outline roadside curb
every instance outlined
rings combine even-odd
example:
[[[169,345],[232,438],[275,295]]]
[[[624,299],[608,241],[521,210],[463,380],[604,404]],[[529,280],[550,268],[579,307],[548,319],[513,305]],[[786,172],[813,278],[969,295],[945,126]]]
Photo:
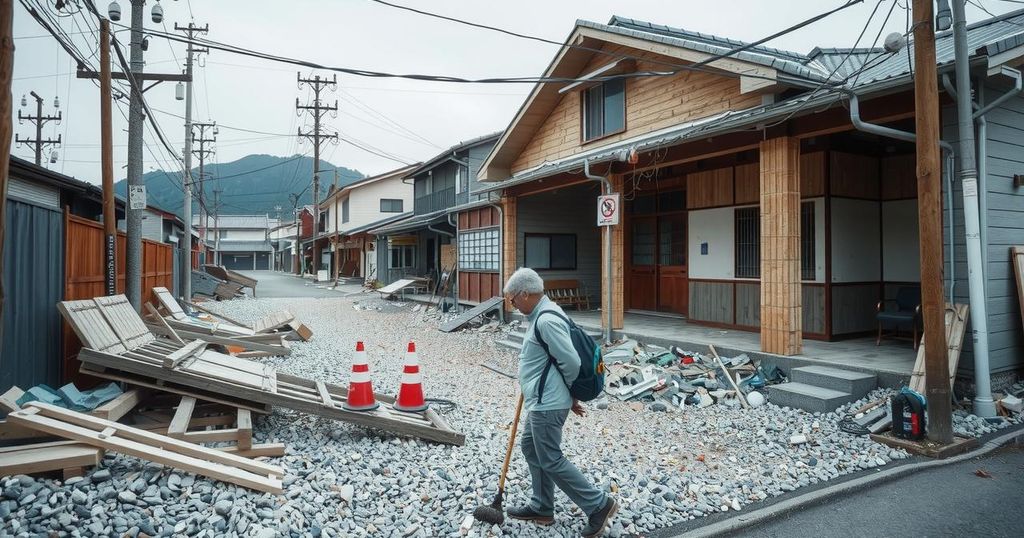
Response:
[[[894,480],[913,473],[949,465],[987,454],[1005,445],[1024,442],[1024,427],[1019,426],[1009,432],[993,438],[983,444],[976,450],[945,459],[902,465],[867,476],[854,479],[773,504],[767,507],[685,532],[674,536],[678,538],[698,538],[718,536],[738,531],[823,502],[838,495],[854,493],[882,483]]]

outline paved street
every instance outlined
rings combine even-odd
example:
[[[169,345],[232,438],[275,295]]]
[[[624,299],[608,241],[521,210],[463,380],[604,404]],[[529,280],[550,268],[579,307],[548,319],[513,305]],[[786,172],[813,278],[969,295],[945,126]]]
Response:
[[[1020,489],[1024,472],[1024,446],[998,450],[985,457],[923,472],[858,493],[849,498],[829,500],[824,504],[791,514],[768,524],[740,531],[739,535],[764,538],[801,536],[844,537],[854,532],[859,537],[922,536],[1020,536],[1024,530],[1020,517],[1024,504]],[[993,478],[981,478],[974,473],[980,470],[990,474]]]
[[[310,280],[301,278],[295,275],[271,271],[239,271],[245,275],[259,280],[257,287],[257,298],[310,298],[339,297],[345,295],[341,292],[320,287]]]

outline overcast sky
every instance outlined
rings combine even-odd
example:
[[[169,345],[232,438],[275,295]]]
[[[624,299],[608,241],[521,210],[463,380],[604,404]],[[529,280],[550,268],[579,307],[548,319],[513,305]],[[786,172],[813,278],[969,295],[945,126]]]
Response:
[[[149,13],[155,1],[149,0],[144,8],[147,29],[161,30],[192,21],[210,26],[208,38],[252,49],[331,65],[393,72],[447,75],[467,78],[540,76],[558,47],[394,9],[368,0],[163,0],[164,24],[152,24]],[[326,99],[339,101],[340,114],[327,123],[345,136],[407,162],[421,161],[462,140],[504,129],[530,89],[529,84],[475,85],[365,78],[338,74],[338,91]],[[563,42],[578,18],[605,23],[613,14],[748,41],[754,41],[840,4],[843,0],[795,0],[783,2],[758,0],[674,1],[636,0],[439,0],[431,1],[391,0],[429,11]],[[221,126],[215,160],[226,163],[254,152],[285,156],[312,152],[309,143],[299,144],[294,132],[308,122],[295,116],[295,98],[305,101],[311,92],[296,87],[297,67],[216,51],[201,56],[195,71],[193,120],[215,120]],[[46,99],[44,113],[51,113],[54,97],[59,96],[63,123],[46,125],[44,137],[64,137],[58,162],[48,167],[90,182],[99,183],[99,90],[93,82],[74,78],[74,63],[17,2],[14,27],[16,49],[13,93],[17,109],[22,95],[34,90]],[[768,44],[805,54],[814,47],[852,47],[878,0],[867,1]],[[322,158],[373,175],[402,165],[343,143],[327,147]],[[181,73],[185,45],[153,36],[146,54],[146,72]],[[84,12],[58,20],[87,56],[96,50],[95,22]],[[164,83],[145,93],[151,108],[182,116],[185,102],[175,100],[174,83]],[[114,108],[115,178],[124,178],[128,123]],[[173,162],[147,128],[144,169],[174,169]],[[184,139],[183,119],[156,111],[160,125],[180,154]],[[870,45],[894,0],[883,0],[860,46]],[[885,32],[905,30],[905,0],[892,13]],[[1020,6],[997,0],[977,0],[990,11],[999,15]],[[12,148],[12,154],[31,159],[33,151],[21,143]],[[968,4],[968,19],[973,22],[989,16]],[[20,136],[34,136],[32,125],[14,125]],[[124,25],[130,20],[130,0],[121,0]],[[127,44],[128,32],[120,32],[120,39]],[[31,97],[27,113],[36,111]],[[95,0],[102,10],[108,1]],[[238,131],[236,127],[268,134]]]

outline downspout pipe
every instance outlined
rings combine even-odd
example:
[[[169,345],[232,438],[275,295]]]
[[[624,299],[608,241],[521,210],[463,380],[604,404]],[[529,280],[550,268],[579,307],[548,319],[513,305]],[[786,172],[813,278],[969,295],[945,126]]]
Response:
[[[504,247],[504,212],[501,204],[492,203],[487,206],[494,208],[498,214],[498,221],[500,224],[498,227],[498,243],[501,250],[499,257],[499,271],[498,276],[499,282],[498,291],[503,294],[505,282],[504,277],[505,270]],[[505,323],[505,309],[504,306],[498,310],[501,323]],[[487,193],[489,200],[490,198],[490,193]]]
[[[604,283],[606,295],[606,307],[604,312],[606,320],[604,331],[604,338],[607,345],[612,342],[613,297],[612,254],[612,231],[610,227],[606,227],[604,235],[605,263],[605,276]],[[609,180],[602,176],[592,174],[590,170],[590,161],[584,158],[584,175],[589,180],[600,182],[606,195],[613,195],[612,186]]]
[[[982,261],[978,199],[978,174],[976,166],[976,147],[970,83],[969,56],[967,45],[965,0],[953,0],[952,7],[957,97],[956,101],[958,118],[959,148],[960,157],[958,175],[961,181],[968,267],[969,298],[974,361],[975,395],[973,402],[973,410],[975,414],[984,418],[993,418],[997,416],[991,390],[987,319],[987,305],[985,300],[984,279],[981,270]],[[988,111],[998,105],[998,100],[987,106]]]

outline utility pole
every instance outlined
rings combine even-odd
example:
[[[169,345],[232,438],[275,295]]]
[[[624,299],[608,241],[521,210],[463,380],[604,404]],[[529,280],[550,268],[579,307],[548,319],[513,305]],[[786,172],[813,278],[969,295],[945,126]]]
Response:
[[[204,167],[206,158],[213,153],[213,149],[207,147],[207,144],[211,144],[215,142],[215,138],[218,133],[215,122],[194,122],[192,126],[200,131],[197,138],[194,129],[192,133],[192,142],[199,145],[199,149],[192,149],[193,154],[197,155],[199,160],[198,185],[198,189],[200,224],[199,229],[200,243],[205,246],[206,242],[206,231],[209,223],[205,203],[205,191],[204,186],[205,174]],[[207,130],[210,130],[211,136],[207,139]],[[215,258],[214,263],[217,255],[215,251],[214,256]]]
[[[309,84],[314,92],[313,104],[301,105],[296,97],[296,109],[298,114],[306,110],[313,118],[313,131],[304,133],[300,127],[297,132],[300,139],[307,138],[312,141],[314,150],[313,193],[313,227],[313,250],[312,271],[315,276],[320,264],[319,259],[321,255],[315,239],[319,226],[319,192],[320,152],[321,144],[328,141],[338,143],[338,133],[326,133],[322,132],[323,127],[322,120],[325,114],[330,112],[336,115],[338,108],[337,99],[333,106],[321,103],[320,94],[325,89],[337,90],[337,78],[335,74],[331,79],[322,78],[318,75],[311,79],[304,79],[299,72],[297,78],[299,90],[303,88],[303,84]]]
[[[969,55],[968,51],[965,8],[966,0],[953,0],[952,12],[953,16],[956,75],[959,146],[960,157],[958,175],[961,181],[962,189],[968,273],[969,296],[976,393],[973,403],[973,411],[978,416],[992,418],[997,416],[996,410],[991,391],[987,318],[987,307],[985,298],[982,249],[980,231],[978,196],[978,172],[975,161],[976,149],[970,78]]]
[[[112,135],[112,90],[110,56],[110,21],[101,17],[100,24],[100,97],[101,121],[101,167],[103,195],[104,255],[105,291],[108,296],[116,294],[116,213],[114,191],[114,179]]]
[[[142,218],[146,203],[145,188],[142,176],[143,162],[143,128],[145,120],[140,86],[139,91],[131,91],[129,100],[127,173],[128,193],[128,206],[126,212],[126,285],[125,289],[128,299],[137,311],[141,310],[142,239],[141,232]],[[144,67],[142,46],[143,36],[143,15],[145,0],[131,0],[131,28],[129,69],[133,75],[142,73]]]
[[[180,243],[183,252],[181,264],[182,285],[181,294],[187,302],[191,300],[191,269],[192,189],[193,180],[192,175],[192,92],[193,54],[208,52],[206,48],[194,48],[191,42],[196,34],[200,33],[204,34],[208,32],[208,24],[198,28],[194,23],[189,23],[187,27],[182,27],[175,23],[175,30],[184,32],[188,38],[189,42],[186,53],[186,75],[190,80],[186,83],[185,108],[185,147],[183,152],[184,162],[183,189],[183,206],[182,219],[185,224],[185,236]]]
[[[13,11],[13,1],[0,2],[0,353],[3,348],[3,332],[4,304],[6,295],[3,285],[3,255],[6,215],[10,153],[10,144],[13,130],[12,119],[13,100],[11,90],[14,62]]]
[[[214,247],[215,264],[220,265],[222,264],[222,257],[219,248],[219,213],[220,207],[219,196],[223,191],[223,189],[214,189],[214,205],[213,209],[214,213],[214,235],[215,249]]]
[[[933,0],[912,0],[915,69],[915,110],[919,236],[922,306],[925,347],[925,384],[927,403],[927,432],[929,440],[949,445],[953,439],[947,344],[945,338],[942,269],[943,265],[941,237],[941,192],[940,125],[933,8]]]
[[[35,160],[35,165],[42,166],[42,159],[43,147],[47,145],[52,145],[59,146],[62,142],[60,133],[56,140],[52,139],[44,139],[42,135],[42,130],[45,123],[51,121],[55,121],[59,124],[62,118],[61,112],[58,111],[57,116],[43,116],[43,99],[35,92],[31,90],[30,95],[35,99],[37,107],[37,111],[35,116],[28,114],[23,114],[21,110],[18,111],[18,118],[19,124],[28,121],[35,123],[35,139],[25,138],[20,138],[16,133],[15,138],[15,142],[24,144],[31,147],[34,146]],[[26,100],[23,96],[21,103],[23,107],[28,105]],[[59,103],[55,97],[54,106],[56,109],[59,105]]]
[[[338,214],[342,208],[338,203],[338,170],[336,166],[334,169],[334,180],[333,187],[335,194],[334,204],[335,208],[334,213],[334,259],[333,280],[337,282],[339,275],[341,257],[340,240],[340,230],[338,220]]]

